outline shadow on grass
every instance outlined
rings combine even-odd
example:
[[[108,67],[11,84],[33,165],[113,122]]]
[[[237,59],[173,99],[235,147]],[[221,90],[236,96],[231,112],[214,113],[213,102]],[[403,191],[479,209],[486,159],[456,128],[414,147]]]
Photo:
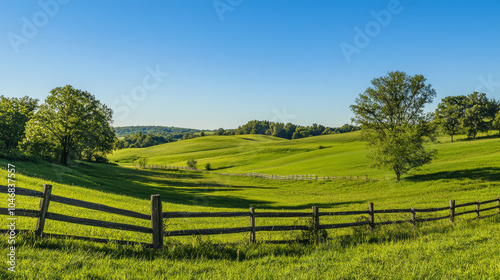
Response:
[[[123,195],[141,199],[148,200],[152,194],[160,194],[163,201],[175,204],[194,205],[216,207],[238,208],[247,207],[252,204],[268,204],[268,201],[251,200],[230,196],[223,196],[209,195],[213,192],[236,191],[248,188],[260,188],[256,186],[248,186],[242,185],[234,187],[226,185],[223,180],[216,180],[209,178],[198,172],[180,171],[170,171],[128,168],[107,164],[99,164],[76,161],[71,163],[68,167],[56,164],[52,164],[45,162],[36,163],[21,161],[12,163],[16,165],[16,173],[41,180],[45,183],[58,183],[76,186],[108,193]],[[42,190],[40,185],[37,190]]]
[[[457,139],[456,142],[467,142],[479,140],[491,139],[495,139],[500,138],[500,134],[495,134],[493,135],[477,136],[475,139],[471,138],[469,138]]]
[[[175,171],[148,169],[128,168],[107,164],[99,164],[75,161],[68,167],[55,164],[42,163],[38,164],[19,163],[18,165],[23,175],[49,181],[71,185],[104,192],[128,196],[141,199],[148,200],[152,194],[160,194],[163,201],[172,204],[195,206],[202,206],[218,208],[232,208],[246,210],[250,207],[254,207],[258,209],[307,210],[314,206],[329,208],[344,204],[356,204],[360,201],[312,205],[314,204],[306,204],[289,206],[278,204],[271,200],[246,198],[238,196],[238,192],[249,189],[262,190],[279,188],[272,186],[263,186],[255,185],[249,182],[238,180],[224,176],[206,174],[199,172],[181,170]],[[166,205],[164,211],[178,211],[170,208]]]
[[[318,206],[322,208],[330,208],[346,204],[359,204],[365,201],[342,202],[338,203],[284,205],[271,200],[248,198],[237,195],[241,191],[252,189],[256,191],[280,188],[277,186],[259,185],[251,180],[247,181],[230,177],[183,170],[172,171],[149,169],[128,168],[107,164],[99,164],[75,161],[68,167],[55,164],[42,163],[32,164],[24,162],[16,163],[23,175],[51,182],[61,183],[104,192],[128,196],[140,199],[149,200],[152,194],[160,194],[163,202],[189,206],[201,206],[217,208],[230,208],[246,210],[250,207],[254,207],[258,209],[293,210],[310,210],[312,206]],[[165,205],[164,211],[179,211],[169,206]]]
[[[216,244],[204,237],[193,237],[192,244],[180,243],[167,240],[163,248],[156,251],[144,246],[132,245],[119,245],[115,243],[98,243],[56,238],[40,238],[32,233],[21,233],[16,236],[16,243],[21,247],[32,248],[36,250],[45,249],[71,254],[85,254],[89,257],[89,261],[93,261],[93,258],[102,258],[103,255],[112,257],[116,259],[132,259],[153,261],[157,259],[184,260],[204,260],[208,259],[217,260],[239,261],[265,258],[271,255],[276,256],[300,256],[310,254],[320,250],[342,250],[349,247],[367,244],[386,244],[394,242],[406,242],[417,239],[430,234],[447,234],[467,228],[476,228],[478,220],[488,220],[488,223],[497,224],[500,220],[500,214],[495,214],[479,219],[475,218],[462,221],[460,225],[452,225],[445,223],[436,223],[425,228],[412,229],[411,224],[405,224],[386,226],[376,229],[372,234],[367,227],[361,228],[353,228],[353,233],[349,235],[338,236],[330,239],[324,244],[314,244],[297,241],[279,245],[275,244],[256,243]],[[8,238],[3,238],[0,244],[6,246]]]
[[[468,179],[475,180],[480,179],[493,182],[497,182],[500,181],[500,167],[483,167],[485,168],[466,169],[462,170],[446,171],[442,171],[433,173],[423,174],[408,176],[405,180],[418,182],[427,181],[431,181],[445,179]]]

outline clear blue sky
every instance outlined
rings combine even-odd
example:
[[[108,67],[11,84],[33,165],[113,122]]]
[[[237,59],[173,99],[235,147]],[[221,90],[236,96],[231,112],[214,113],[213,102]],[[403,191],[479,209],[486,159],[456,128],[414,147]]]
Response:
[[[394,70],[401,70],[411,74],[423,74],[438,92],[438,98],[427,110],[433,109],[441,98],[448,95],[467,94],[477,90],[484,92],[490,97],[500,99],[500,1],[348,1],[232,0],[108,1],[44,0],[34,1],[5,0],[0,2],[0,94],[7,96],[32,96],[43,101],[51,89],[68,84],[88,91],[115,110],[115,125],[162,125],[209,129],[234,128],[253,119],[264,119],[308,125],[315,123],[336,127],[349,122],[352,115],[348,107],[370,84],[370,80]],[[351,53],[346,56],[346,45]]]

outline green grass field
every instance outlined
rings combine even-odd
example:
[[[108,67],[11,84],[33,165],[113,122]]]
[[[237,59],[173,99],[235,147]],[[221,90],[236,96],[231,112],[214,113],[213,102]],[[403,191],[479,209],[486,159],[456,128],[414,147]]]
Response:
[[[292,175],[315,174],[319,176],[363,176],[368,175],[373,178],[394,178],[394,173],[370,168],[370,164],[366,157],[369,152],[366,148],[366,143],[362,141],[362,135],[360,131],[344,134],[320,136],[293,140],[289,140],[263,135],[213,136],[193,139],[188,141],[181,141],[145,148],[117,150],[109,159],[123,166],[136,165],[139,158],[147,158],[148,164],[178,166],[186,166],[187,160],[194,159],[198,161],[198,168],[203,169],[205,163],[210,163],[216,172],[233,173],[258,172],[279,175]],[[445,172],[449,170],[455,172],[459,166],[465,170],[477,168],[494,167],[498,166],[493,159],[498,159],[500,152],[500,141],[495,139],[472,141],[464,141],[465,137],[458,136],[456,142],[450,143],[448,137],[440,137],[437,143],[429,143],[428,147],[437,149],[439,153],[438,158],[430,165],[424,166],[423,170],[441,171]],[[464,156],[474,155],[473,160]]]
[[[206,137],[145,148],[116,151],[111,160],[119,165],[74,162],[68,167],[47,163],[11,162],[0,160],[2,177],[7,178],[6,168],[8,163],[16,165],[18,187],[40,190],[44,183],[54,185],[52,194],[89,201],[149,214],[151,194],[160,194],[163,202],[163,211],[247,211],[252,205],[258,211],[297,211],[310,212],[312,206],[319,206],[321,211],[366,210],[368,202],[374,202],[376,209],[442,207],[452,198],[458,203],[495,199],[500,193],[500,139],[488,139],[449,143],[445,137],[427,145],[438,150],[438,155],[434,162],[406,176],[398,184],[391,173],[369,168],[365,146],[358,132],[293,140],[288,140],[258,135]],[[437,279],[493,279],[500,274],[499,250],[500,236],[500,215],[475,220],[472,214],[459,217],[454,227],[446,221],[426,223],[414,230],[407,224],[380,227],[371,235],[366,228],[335,230],[328,230],[329,242],[316,245],[292,244],[286,245],[248,244],[248,234],[167,238],[163,250],[156,252],[140,246],[124,246],[48,238],[40,239],[28,234],[18,236],[16,274],[7,274],[5,261],[0,274],[1,279],[266,279]],[[188,159],[196,159],[200,168],[208,161],[220,172],[231,173],[258,172],[281,175],[302,174],[316,174],[320,176],[368,176],[386,180],[283,181],[186,171],[173,171],[130,168],[139,157],[147,157],[150,164],[185,166]],[[71,224],[48,220],[45,232],[145,242],[151,242],[151,235]],[[232,218],[188,219],[165,219],[165,230],[248,226],[248,218]],[[126,223],[150,227],[149,222],[55,203],[51,203],[50,212],[81,217]],[[257,225],[304,224],[308,222],[306,218],[257,219]],[[257,241],[300,238],[301,232],[259,233]],[[38,209],[39,199],[18,196],[16,204],[18,208]],[[17,228],[35,229],[36,219],[19,217]],[[360,217],[326,218],[325,222],[351,222]],[[377,215],[378,220],[409,218],[403,215]],[[0,242],[7,253],[7,241],[4,237]],[[219,247],[218,243],[236,243]],[[495,214],[494,209],[483,214]],[[7,195],[0,196],[7,203]],[[445,211],[434,215],[447,215]],[[462,210],[473,210],[473,206]]]

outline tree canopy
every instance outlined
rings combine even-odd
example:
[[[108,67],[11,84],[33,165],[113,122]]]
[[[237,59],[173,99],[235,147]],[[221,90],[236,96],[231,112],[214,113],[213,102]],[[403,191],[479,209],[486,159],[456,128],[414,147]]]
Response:
[[[462,119],[465,113],[465,105],[467,97],[465,96],[449,96],[442,99],[437,108],[435,113],[436,121],[443,129],[446,134],[450,135],[451,139],[451,142],[453,142],[453,136],[461,131],[462,127]]]
[[[489,125],[486,120],[488,116],[488,100],[485,93],[475,92],[467,96],[465,100],[465,110],[464,115],[462,119],[462,126],[466,129],[468,137],[475,139],[478,132],[485,132],[489,130]]]
[[[500,108],[499,102],[494,99],[488,99],[484,93],[475,92],[469,95],[451,96],[443,98],[435,112],[436,122],[442,129],[445,133],[451,136],[451,142],[453,142],[453,135],[460,133],[466,132],[469,139],[475,139],[479,132],[487,132],[492,129],[498,129],[498,124],[495,119]]]
[[[311,126],[302,126],[290,123],[285,124],[279,122],[252,120],[241,126],[236,129],[228,130],[219,129],[216,133],[216,135],[233,135],[256,134],[261,134],[273,136],[288,139],[292,139],[303,138],[313,136],[342,133],[359,130],[360,128],[352,125],[346,124],[344,126],[335,128],[327,127],[315,123]]]
[[[18,144],[21,142],[25,135],[25,127],[27,123],[33,116],[38,106],[38,99],[33,99],[27,96],[20,98],[11,98],[0,96],[0,149],[9,154],[14,150],[18,148]]]
[[[500,135],[500,110],[499,110],[496,115],[492,122],[492,127],[493,129],[497,129],[499,132]]]
[[[394,171],[399,182],[401,175],[412,169],[430,162],[436,151],[427,151],[423,146],[424,136],[433,137],[433,132],[428,115],[424,114],[423,109],[426,103],[431,103],[436,93],[430,84],[426,84],[426,80],[423,75],[417,75],[411,76],[402,71],[389,72],[387,76],[373,79],[369,88],[355,100],[355,104],[350,106],[355,116],[352,121],[359,124],[371,149],[370,157],[373,161],[373,166]]]
[[[112,118],[112,110],[98,100],[91,94],[86,91],[75,89],[69,85],[63,87],[58,87],[52,90],[33,118],[29,121],[26,132],[25,147],[28,152],[37,153],[46,156],[53,156],[58,155],[62,164],[67,165],[70,155],[74,154],[76,157],[86,159],[103,157],[112,150],[115,137],[114,131],[111,126]]]

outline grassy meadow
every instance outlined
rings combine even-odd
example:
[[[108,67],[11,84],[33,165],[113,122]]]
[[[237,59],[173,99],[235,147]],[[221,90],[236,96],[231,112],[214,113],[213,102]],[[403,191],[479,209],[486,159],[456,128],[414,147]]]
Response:
[[[438,150],[438,156],[432,163],[403,177],[401,182],[396,182],[392,173],[370,168],[366,156],[368,152],[359,132],[286,140],[263,135],[210,136],[139,149],[118,150],[109,158],[113,164],[98,164],[76,161],[67,167],[41,162],[17,162],[0,160],[2,177],[7,178],[6,168],[8,163],[16,165],[16,186],[40,191],[43,184],[53,184],[53,194],[132,210],[146,214],[150,213],[150,195],[160,193],[164,211],[248,211],[248,207],[255,207],[256,211],[301,211],[311,213],[311,206],[319,206],[321,211],[366,210],[368,202],[374,202],[375,209],[445,207],[451,198],[460,203],[493,199],[500,195],[500,142],[498,138],[487,138],[474,141],[459,140],[451,144],[446,136],[427,146]],[[425,223],[414,229],[408,224],[383,226],[370,233],[367,228],[327,230],[329,240],[321,244],[248,244],[248,233],[199,237],[165,237],[165,248],[156,252],[141,246],[126,246],[49,238],[40,239],[30,234],[20,234],[18,238],[16,274],[7,274],[6,267],[0,271],[0,279],[266,279],[442,279],[493,279],[499,275],[500,214],[476,220],[472,214],[458,217],[455,225],[450,225],[447,220]],[[47,220],[45,232],[151,243],[151,235],[132,232],[98,228]],[[248,226],[248,217],[232,218],[164,219],[165,230]],[[149,227],[151,222],[51,202],[49,212]],[[220,175],[226,173],[258,172],[281,175],[315,174],[319,176],[368,176],[382,180],[291,181]],[[209,162],[216,169],[213,173],[132,168],[140,157],[146,157],[149,164],[185,166],[188,159],[197,159],[199,169]],[[308,224],[307,218],[257,218],[256,225],[274,225]],[[257,241],[301,239],[303,232],[257,233]],[[17,208],[38,209],[39,199],[17,196]],[[366,217],[346,216],[331,218],[321,217],[321,223],[353,222]],[[17,224],[18,229],[35,229],[36,218],[19,217]],[[408,215],[376,215],[376,220],[409,219]],[[446,215],[447,211],[437,213],[417,215],[421,218]],[[4,237],[0,243],[7,250],[7,241]],[[473,210],[473,205],[456,211]],[[487,216],[496,212],[492,210],[481,214]],[[7,196],[2,194],[0,198],[7,202]]]

